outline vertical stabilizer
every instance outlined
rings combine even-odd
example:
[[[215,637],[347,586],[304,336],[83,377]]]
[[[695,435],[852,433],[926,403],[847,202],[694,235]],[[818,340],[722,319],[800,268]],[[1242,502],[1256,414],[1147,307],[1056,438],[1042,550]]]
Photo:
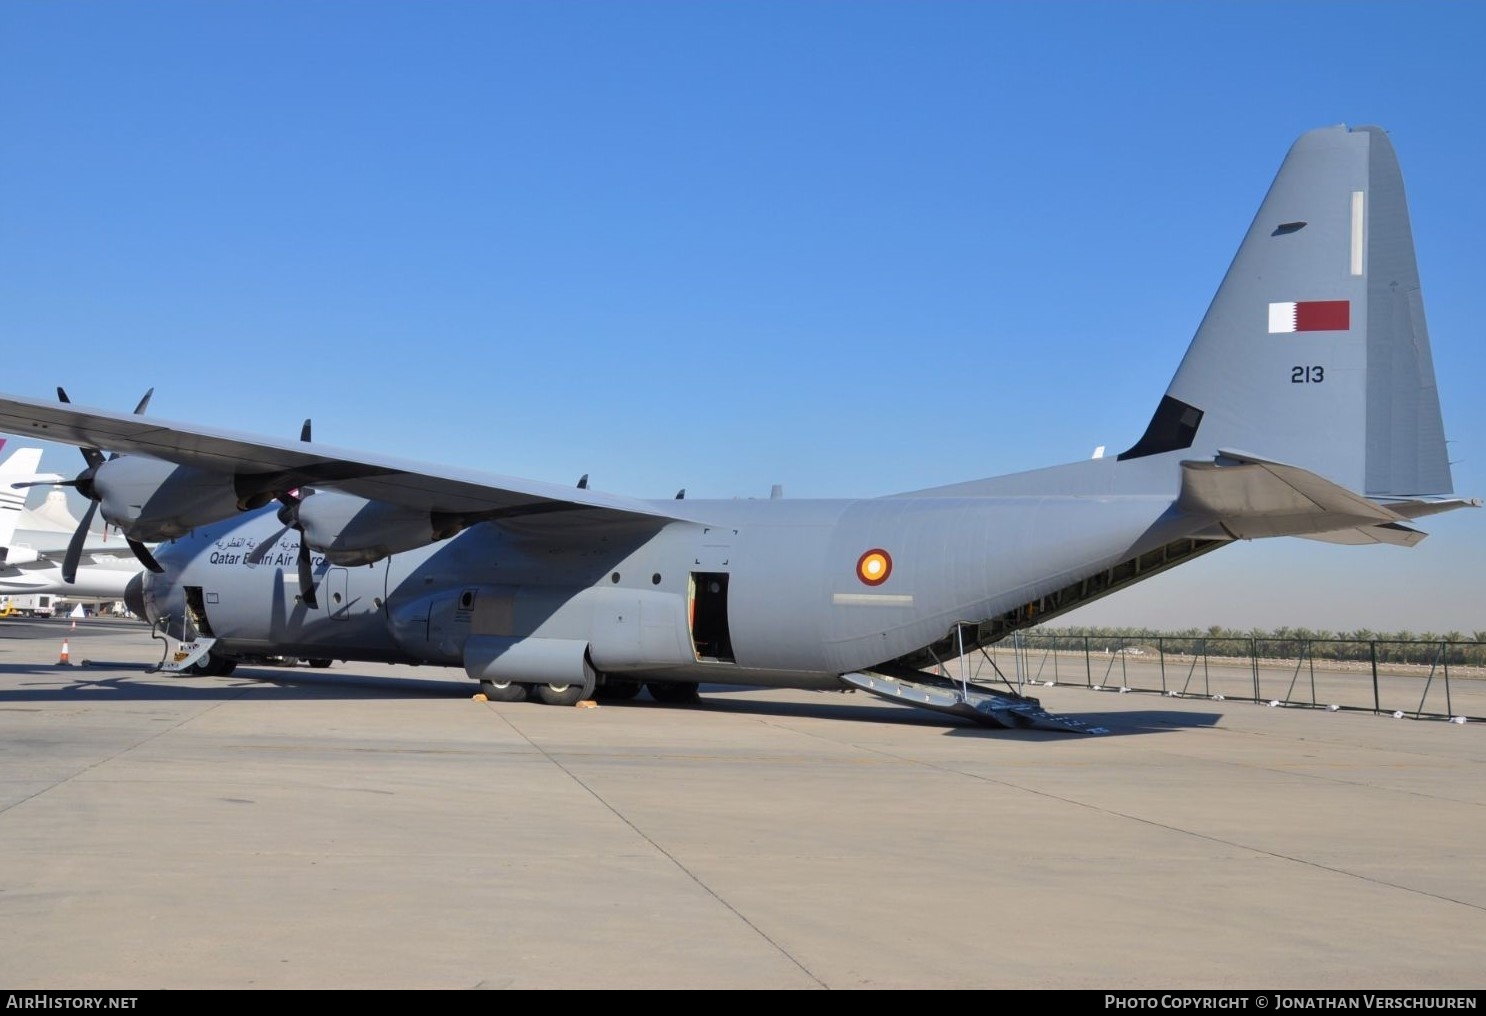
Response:
[[[1391,143],[1382,129],[1334,127],[1310,131],[1293,144],[1143,438],[1121,460],[1182,449],[1193,459],[1212,457],[1222,450],[1239,450],[1313,471],[1351,490],[1382,498],[1450,494],[1452,485],[1402,177]]]
[[[41,448],[18,448],[0,466],[0,547],[10,547],[25,505],[28,489],[15,487],[11,484],[37,479],[40,462],[43,452]]]

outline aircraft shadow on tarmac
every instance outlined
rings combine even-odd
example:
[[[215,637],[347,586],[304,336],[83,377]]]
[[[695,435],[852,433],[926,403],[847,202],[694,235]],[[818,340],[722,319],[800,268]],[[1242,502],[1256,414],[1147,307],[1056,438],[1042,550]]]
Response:
[[[97,699],[110,701],[225,700],[249,696],[267,699],[341,699],[375,697],[402,698],[429,698],[470,697],[471,682],[327,673],[323,671],[297,673],[273,668],[240,667],[233,676],[201,678],[147,672],[137,661],[119,662],[91,661],[69,667],[39,664],[0,664],[0,677],[12,678],[13,687],[0,689],[0,703]],[[56,683],[65,676],[71,679],[65,685]],[[24,681],[26,674],[38,679],[33,682]]]
[[[851,696],[823,693],[821,702],[778,701],[755,699],[729,701],[729,696],[750,689],[702,685],[703,701],[697,708],[714,707],[751,715],[786,717],[818,717],[876,723],[885,723],[944,728],[948,735],[1044,741],[1166,732],[1178,729],[1215,726],[1222,714],[1158,709],[1112,713],[1078,713],[1062,712],[1057,715],[1078,723],[1084,730],[1070,731],[1029,728],[1013,729],[987,727],[953,717],[938,715],[912,707],[858,700],[861,704],[852,701]],[[614,703],[621,706],[648,704],[639,701],[632,703]]]
[[[207,679],[149,673],[136,661],[86,661],[68,666],[53,664],[0,664],[0,677],[9,678],[11,687],[0,689],[0,704],[103,701],[218,701],[248,697],[271,700],[383,698],[470,698],[474,686],[468,681],[242,666],[231,676]],[[1039,741],[1054,741],[1093,736],[1125,736],[1215,725],[1221,714],[1157,709],[1110,713],[1061,713],[1085,728],[1079,731],[990,728],[954,717],[857,698],[855,693],[824,693],[809,701],[782,701],[742,695],[760,689],[703,685],[701,702],[691,705],[661,704],[643,698],[602,703],[603,707],[707,710],[759,717],[809,718],[941,728],[949,735]],[[530,708],[554,708],[531,703]]]

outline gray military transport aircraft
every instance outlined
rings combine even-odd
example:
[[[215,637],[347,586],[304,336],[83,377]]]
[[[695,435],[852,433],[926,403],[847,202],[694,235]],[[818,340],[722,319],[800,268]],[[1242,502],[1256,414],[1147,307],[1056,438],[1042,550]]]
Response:
[[[1143,436],[1118,455],[901,494],[856,500],[642,500],[571,486],[437,467],[324,447],[309,438],[284,442],[155,419],[62,403],[0,396],[0,431],[82,447],[88,465],[72,483],[107,520],[124,531],[144,568],[127,601],[168,643],[161,669],[225,675],[240,661],[276,657],[460,666],[490,700],[575,704],[592,696],[694,702],[700,683],[868,692],[995,726],[1061,725],[1016,690],[937,677],[933,666],[1238,540],[1292,535],[1344,543],[1413,544],[1424,537],[1409,520],[1479,502],[1454,498],[1403,184],[1392,145],[1382,129],[1338,126],[1307,132],[1293,145]]]

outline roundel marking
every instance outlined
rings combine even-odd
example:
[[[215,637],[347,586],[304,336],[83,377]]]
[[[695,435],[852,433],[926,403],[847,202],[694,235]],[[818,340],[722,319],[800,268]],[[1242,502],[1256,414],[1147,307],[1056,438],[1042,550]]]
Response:
[[[869,586],[881,585],[890,576],[892,569],[892,558],[886,550],[878,548],[870,550],[862,554],[857,563],[856,572],[860,581]]]

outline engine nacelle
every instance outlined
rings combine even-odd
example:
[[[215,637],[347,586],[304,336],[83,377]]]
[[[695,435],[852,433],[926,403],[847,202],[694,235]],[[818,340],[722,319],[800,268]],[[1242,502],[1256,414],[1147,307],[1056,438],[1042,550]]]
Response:
[[[241,508],[233,476],[175,464],[151,458],[130,455],[104,461],[91,470],[91,477],[79,479],[78,490],[98,501],[102,516],[109,524],[119,527],[129,538],[150,544],[182,536],[194,529],[235,515]]]
[[[394,554],[424,546],[449,537],[458,530],[437,530],[431,513],[335,492],[315,491],[295,507],[295,516],[309,548],[324,554],[334,564],[351,566],[371,563]]]

